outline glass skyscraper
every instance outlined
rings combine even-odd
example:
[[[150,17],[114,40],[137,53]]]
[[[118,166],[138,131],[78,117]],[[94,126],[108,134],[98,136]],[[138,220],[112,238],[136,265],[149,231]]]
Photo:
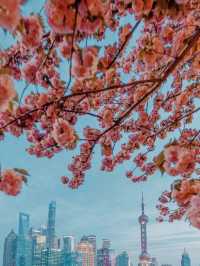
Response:
[[[46,248],[46,236],[41,229],[37,230],[35,229],[31,229],[30,233],[32,241],[32,266],[40,266],[41,264],[41,256],[42,250]]]
[[[191,261],[189,255],[186,251],[186,249],[184,249],[184,251],[182,255],[181,262],[181,266],[191,266]]]
[[[124,252],[120,254],[116,257],[116,266],[129,266],[129,257],[127,253],[128,252]]]
[[[48,217],[47,230],[47,248],[51,249],[55,248],[55,227],[56,211],[56,202],[54,201],[52,201],[49,205]]]
[[[40,266],[63,266],[63,259],[61,250],[56,249],[52,249],[46,248],[48,249],[42,250],[41,257],[41,262]]]
[[[4,243],[4,249],[3,262],[3,266],[16,266],[16,258],[17,240],[17,236],[13,230],[7,235],[7,236]]]
[[[19,230],[17,238],[17,245],[16,262],[16,266],[32,266],[32,242],[29,233],[29,225],[30,219],[29,215],[24,213],[20,213],[19,216]]]
[[[110,250],[111,249],[105,248],[100,248],[102,249],[98,249],[97,252],[97,266],[111,266]]]
[[[75,241],[73,236],[64,236],[63,239],[63,249],[66,253],[70,253],[74,252],[75,245]]]

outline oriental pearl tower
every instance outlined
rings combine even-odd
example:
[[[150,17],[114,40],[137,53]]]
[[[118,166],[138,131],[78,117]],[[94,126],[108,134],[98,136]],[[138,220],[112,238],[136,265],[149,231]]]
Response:
[[[151,263],[151,259],[147,251],[147,229],[146,229],[148,221],[148,217],[144,212],[144,204],[143,193],[142,195],[142,200],[141,207],[142,213],[139,217],[139,221],[141,232],[141,253],[139,257],[139,266],[143,266],[150,265]]]

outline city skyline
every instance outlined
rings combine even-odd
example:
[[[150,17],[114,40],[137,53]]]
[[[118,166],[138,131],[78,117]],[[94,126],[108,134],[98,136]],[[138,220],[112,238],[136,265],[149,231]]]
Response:
[[[97,254],[97,258],[105,255],[103,250],[102,256],[99,252],[104,249],[109,250],[113,250],[115,255],[115,265],[119,266],[120,261],[123,262],[127,255],[129,256],[126,250],[122,248],[122,252],[117,253],[111,248],[112,244],[111,240],[107,238],[103,238],[101,248],[96,244],[96,235],[91,234],[87,236],[83,234],[83,235],[78,241],[76,236],[69,236],[63,235],[61,236],[56,234],[56,202],[52,200],[49,204],[48,215],[46,226],[42,225],[38,228],[31,224],[30,219],[30,214],[22,212],[19,213],[18,232],[18,237],[15,233],[12,228],[9,234],[5,237],[4,248],[4,261],[6,256],[6,244],[10,237],[12,240],[14,236],[17,240],[17,253],[19,249],[18,242],[23,241],[20,237],[26,239],[28,235],[32,236],[39,234],[45,233],[46,237],[45,241],[48,249],[61,248],[61,238],[63,242],[62,248],[68,252],[80,251],[87,249],[87,243],[90,243],[92,250],[93,254]],[[148,250],[147,239],[148,232],[146,226],[148,222],[149,218],[145,213],[145,207],[144,201],[143,194],[142,192],[141,209],[141,213],[138,219],[138,224],[141,227],[137,229],[140,230],[141,236],[140,243],[137,244],[141,246],[141,252],[138,256],[138,258],[133,258],[134,262],[138,261],[138,265],[145,266],[154,266],[159,265],[159,258],[151,257],[147,250]],[[190,258],[185,248],[182,254],[181,262],[181,266],[190,266]],[[96,259],[93,258],[92,261],[91,266],[97,264]],[[16,257],[17,265],[21,265],[20,263],[18,264],[18,254]],[[24,252],[24,250],[20,250],[20,254]],[[132,260],[128,264],[133,265]],[[26,265],[32,265],[26,262]],[[88,261],[86,264],[82,265],[88,265]]]

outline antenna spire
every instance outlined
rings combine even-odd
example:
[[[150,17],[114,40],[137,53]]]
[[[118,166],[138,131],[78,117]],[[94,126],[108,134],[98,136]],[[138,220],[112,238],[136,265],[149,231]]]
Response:
[[[143,191],[142,194],[142,214],[144,214],[144,202]]]

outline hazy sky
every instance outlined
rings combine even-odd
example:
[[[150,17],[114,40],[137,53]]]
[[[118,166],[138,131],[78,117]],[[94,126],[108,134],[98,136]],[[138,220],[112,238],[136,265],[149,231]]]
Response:
[[[26,145],[23,139],[17,140],[9,136],[6,141],[0,144],[1,160],[3,167],[24,167],[28,169],[31,174],[28,186],[24,187],[23,192],[18,197],[14,198],[0,194],[0,212],[1,216],[0,223],[0,257],[2,257],[3,246],[3,242],[6,235],[12,228],[17,230],[18,218],[18,213],[21,211],[31,214],[31,224],[37,227],[42,224],[46,224],[47,219],[48,205],[51,200],[56,200],[57,204],[57,209],[56,230],[58,235],[74,235],[78,241],[83,234],[96,234],[99,241],[99,246],[102,238],[108,238],[112,240],[112,247],[118,252],[126,249],[133,259],[135,266],[138,261],[138,257],[140,250],[140,240],[138,218],[140,214],[140,206],[141,190],[145,193],[146,213],[150,219],[148,226],[148,240],[149,252],[152,256],[156,256],[160,263],[171,263],[174,265],[180,265],[180,259],[182,251],[186,247],[191,256],[193,265],[199,265],[200,257],[200,232],[194,229],[184,222],[169,224],[167,223],[159,224],[155,222],[156,212],[155,207],[157,199],[160,193],[164,188],[172,179],[167,177],[160,178],[158,174],[151,178],[151,180],[143,185],[136,185],[129,182],[124,176],[124,167],[119,168],[113,173],[108,174],[98,170],[98,150],[96,153],[94,166],[87,175],[86,182],[79,190],[75,191],[63,187],[58,177],[66,171],[66,162],[71,159],[69,154],[63,153],[50,160],[44,159],[36,159],[28,155],[23,151]]]
[[[138,258],[140,251],[140,234],[138,220],[140,213],[140,206],[141,192],[144,192],[146,213],[150,219],[148,226],[148,248],[151,255],[157,257],[159,263],[170,263],[174,265],[180,265],[180,260],[184,247],[187,249],[191,257],[192,265],[199,265],[200,261],[200,231],[194,229],[184,222],[180,222],[171,224],[166,223],[160,224],[155,222],[156,214],[155,206],[160,193],[174,180],[166,176],[160,177],[159,173],[152,177],[147,183],[138,185],[133,184],[125,178],[124,173],[129,164],[120,167],[113,173],[107,173],[99,171],[99,152],[97,148],[93,162],[93,167],[87,174],[86,181],[82,187],[77,191],[73,191],[64,187],[60,182],[59,176],[63,174],[67,173],[67,162],[71,160],[72,153],[63,152],[50,160],[46,159],[37,159],[28,155],[25,151],[27,144],[24,138],[16,139],[7,135],[6,140],[0,144],[0,160],[3,168],[19,167],[28,169],[31,174],[28,184],[19,196],[15,198],[0,194],[0,259],[2,258],[4,238],[11,229],[17,230],[18,220],[18,215],[20,211],[26,212],[31,215],[31,225],[38,227],[42,224],[46,224],[47,220],[48,205],[51,200],[56,200],[57,204],[57,208],[56,229],[58,236],[67,235],[74,235],[78,241],[83,234],[95,234],[98,239],[98,245],[100,246],[102,237],[111,239],[113,248],[118,252],[127,250],[133,261],[135,266],[138,262]],[[32,6],[33,10],[40,10],[42,1],[29,0],[28,4]],[[91,123],[91,121],[84,120],[84,124]]]

